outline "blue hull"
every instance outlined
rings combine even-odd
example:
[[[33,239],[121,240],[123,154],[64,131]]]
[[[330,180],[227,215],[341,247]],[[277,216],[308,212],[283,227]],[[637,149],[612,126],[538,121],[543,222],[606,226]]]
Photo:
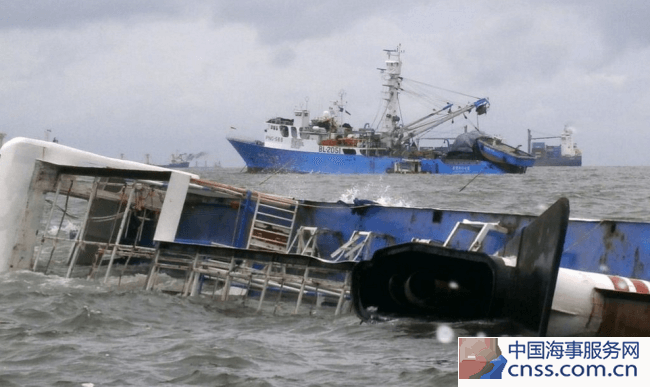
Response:
[[[393,172],[396,164],[409,163],[405,159],[394,157],[370,157],[359,155],[332,154],[296,151],[290,151],[265,147],[260,143],[229,138],[228,140],[244,160],[250,172],[274,172],[340,174],[381,174]],[[419,172],[437,174],[504,174],[508,171],[488,161],[468,160],[421,159]]]
[[[578,167],[582,166],[582,156],[576,156],[574,157],[541,157],[536,159],[534,166],[569,166]]]
[[[387,236],[395,245],[409,242],[414,238],[444,242],[456,224],[466,219],[489,223],[499,223],[511,231],[507,235],[490,232],[482,243],[482,251],[490,252],[505,251],[505,256],[515,254],[518,248],[517,235],[537,217],[533,216],[496,213],[443,210],[428,208],[387,207],[368,202],[360,202],[353,205],[341,203],[298,201],[292,234],[293,238],[299,227],[314,227],[328,232],[318,237],[318,249],[322,257],[328,257],[357,231],[370,231],[379,236]],[[650,228],[649,223],[603,220],[569,220],[560,266],[564,268],[641,279],[650,281],[650,244],[646,241]],[[188,244],[223,245],[242,248],[246,246],[257,202],[250,193],[236,204],[229,200],[215,199],[212,203],[205,201],[186,206],[181,217],[175,242]],[[457,235],[451,247],[466,251],[475,234],[469,233]],[[377,237],[365,256],[370,257],[377,250],[387,246],[384,239]]]

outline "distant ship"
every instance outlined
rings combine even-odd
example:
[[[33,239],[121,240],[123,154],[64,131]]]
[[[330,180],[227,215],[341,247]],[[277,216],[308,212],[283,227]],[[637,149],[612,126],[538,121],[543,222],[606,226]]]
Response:
[[[155,165],[161,167],[168,168],[189,168],[190,161],[186,158],[186,154],[182,154],[178,153],[179,154],[172,154],[170,159],[170,163],[162,165]],[[145,163],[150,165],[154,165],[150,163],[150,155],[146,153],[145,158],[146,159]]]
[[[470,97],[476,101],[456,105],[437,96],[438,107],[431,109],[434,99],[422,95],[421,89],[407,90],[407,84],[421,88],[424,84],[417,82],[410,83],[401,76],[400,46],[395,50],[384,50],[388,55],[385,68],[381,69],[385,91],[385,105],[378,116],[379,122],[375,128],[369,122],[362,128],[354,128],[343,120],[343,113],[349,114],[342,98],[334,103],[319,117],[311,120],[309,110],[301,107],[294,110],[295,119],[275,117],[267,121],[263,142],[228,137],[228,140],[245,161],[248,172],[272,172],[350,174],[400,173],[485,174],[524,173],[526,168],[533,165],[534,159],[530,154],[502,143],[501,139],[478,130],[463,133],[443,151],[439,148],[420,146],[420,140],[425,140],[424,135],[445,122],[465,118],[472,112],[481,115],[487,112],[490,102],[485,98]],[[401,119],[403,107],[398,95],[406,92],[425,100],[427,109],[423,117],[404,124]]]
[[[538,137],[532,137],[531,130],[528,128],[528,153],[532,154],[535,158],[534,166],[582,166],[582,152],[573,141],[572,130],[567,125],[560,136]],[[547,139],[559,139],[561,144],[554,146],[548,145],[544,142],[533,142],[534,140]]]

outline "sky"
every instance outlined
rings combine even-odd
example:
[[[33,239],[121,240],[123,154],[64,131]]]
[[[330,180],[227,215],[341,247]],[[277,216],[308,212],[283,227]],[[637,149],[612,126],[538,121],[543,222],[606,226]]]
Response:
[[[566,125],[571,126],[585,166],[649,166],[650,122],[650,2],[642,0],[520,0],[394,1],[388,0],[252,1],[206,0],[98,1],[76,0],[0,1],[0,131],[11,137],[56,138],[62,144],[111,157],[144,162],[147,153],[152,163],[168,163],[171,153],[205,153],[198,165],[245,166],[226,139],[227,135],[261,140],[266,120],[278,116],[292,118],[295,107],[308,107],[316,117],[344,92],[348,122],[356,127],[373,122],[382,100],[381,68],[386,60],[385,49],[402,48],[403,78],[462,93],[462,102],[470,102],[469,96],[489,98],[491,110],[479,119],[480,130],[503,137],[508,144],[527,146],[527,128],[536,136],[557,136]],[[462,130],[460,121],[439,130]],[[403,121],[415,120],[405,111]]]

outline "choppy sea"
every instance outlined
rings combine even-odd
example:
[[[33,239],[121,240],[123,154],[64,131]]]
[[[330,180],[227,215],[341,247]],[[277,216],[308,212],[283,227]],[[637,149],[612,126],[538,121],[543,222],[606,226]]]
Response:
[[[113,289],[96,282],[23,271],[0,275],[0,386],[399,386],[444,386],[457,384],[457,336],[464,334],[463,328],[406,320],[363,325],[353,313],[340,316],[320,314],[291,316],[260,312],[248,305],[188,298],[137,289]],[[561,196],[569,198],[573,218],[650,221],[650,167],[537,167],[522,175],[491,176],[387,175],[374,176],[362,175],[339,176],[319,175],[248,174],[236,169],[189,169],[205,178],[256,190],[304,199],[332,201],[350,201],[355,198],[368,199],[390,205],[530,214],[539,214]]]

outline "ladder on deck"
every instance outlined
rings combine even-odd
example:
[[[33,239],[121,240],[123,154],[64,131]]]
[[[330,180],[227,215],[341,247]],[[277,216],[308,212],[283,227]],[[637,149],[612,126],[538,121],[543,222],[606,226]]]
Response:
[[[331,254],[331,258],[334,262],[347,261],[358,261],[360,256],[362,260],[368,260],[370,257],[370,250],[373,240],[378,239],[384,239],[388,245],[392,245],[395,243],[394,238],[390,235],[367,231],[354,231],[348,241]]]
[[[313,257],[322,258],[318,246],[318,238],[322,235],[329,235],[338,239],[342,245],[342,239],[341,232],[323,228],[304,226],[300,226],[296,232],[294,237],[286,252],[289,253],[294,253]]]
[[[475,237],[469,246],[468,251],[479,251],[482,247],[484,239],[490,231],[498,232],[504,234],[508,234],[508,229],[502,226],[498,223],[483,222],[464,219],[462,222],[457,222],[455,226],[443,244],[444,247],[450,247],[454,236],[461,230],[468,230],[476,233]]]
[[[286,252],[289,247],[291,235],[295,221],[298,206],[297,202],[288,203],[283,201],[275,202],[267,197],[263,200],[258,197],[248,241],[247,248],[250,249]]]

